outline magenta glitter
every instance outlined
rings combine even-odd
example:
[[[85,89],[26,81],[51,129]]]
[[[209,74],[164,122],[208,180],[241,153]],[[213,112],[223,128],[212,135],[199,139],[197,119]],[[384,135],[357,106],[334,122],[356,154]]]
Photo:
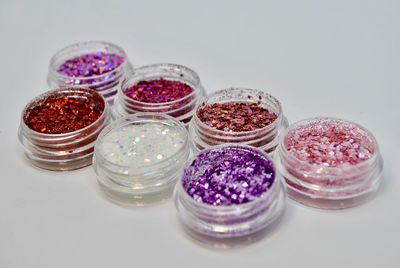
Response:
[[[174,101],[179,100],[187,96],[193,92],[193,90],[190,86],[185,83],[178,81],[168,80],[161,78],[160,79],[140,81],[136,83],[131,87],[124,92],[125,95],[133,99],[141,102],[150,103],[162,103]],[[187,103],[190,99],[189,100],[180,104],[182,106]]]
[[[58,73],[71,77],[89,77],[102,75],[112,71],[119,67],[125,60],[122,56],[112,53],[108,53],[101,51],[97,51],[99,52],[84,54],[79,56],[68,60],[63,63],[58,69]]]
[[[226,147],[214,148],[200,153],[194,160],[191,165],[184,169],[182,184],[187,193],[197,201],[216,206],[227,205],[241,204],[249,202],[260,196],[270,188],[275,180],[275,171],[272,162],[262,154],[248,147],[238,146],[224,146]]]
[[[365,131],[355,124],[346,121],[326,118],[309,121],[307,124],[297,126],[288,132],[285,137],[284,144],[285,148],[296,158],[300,160],[305,161],[311,164],[328,166],[333,167],[337,167],[345,165],[354,165],[367,160],[373,155],[376,149],[373,141]]]

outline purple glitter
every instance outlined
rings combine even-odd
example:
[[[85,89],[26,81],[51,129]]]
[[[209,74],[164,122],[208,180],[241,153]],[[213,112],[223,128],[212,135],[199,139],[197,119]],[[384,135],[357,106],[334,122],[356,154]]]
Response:
[[[101,51],[97,51],[99,52],[86,54],[67,60],[58,68],[58,72],[61,74],[72,77],[89,77],[101,75],[105,74],[114,70],[120,66],[125,60],[122,56],[112,53],[108,53]]]
[[[190,165],[184,170],[182,184],[187,193],[197,201],[217,206],[222,205],[228,205],[241,204],[249,202],[260,196],[270,188],[275,180],[275,171],[272,162],[262,154],[248,147],[236,146],[227,146],[208,150],[199,154]]]

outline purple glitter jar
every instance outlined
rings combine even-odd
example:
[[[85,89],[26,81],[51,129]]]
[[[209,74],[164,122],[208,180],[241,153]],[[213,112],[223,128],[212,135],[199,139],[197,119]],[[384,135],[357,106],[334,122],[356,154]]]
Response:
[[[62,49],[55,54],[50,61],[49,72],[47,82],[50,87],[69,86],[86,86],[99,92],[111,104],[114,97],[121,82],[133,69],[127,58],[126,53],[119,47],[111,43],[94,41],[82,42],[68,46]]]
[[[175,203],[181,221],[188,231],[197,238],[201,236],[217,238],[228,238],[241,237],[253,234],[264,229],[278,218],[284,208],[285,200],[285,191],[280,180],[276,175],[274,164],[271,159],[265,152],[253,147],[242,145],[227,144],[229,145],[213,147],[201,152],[187,163],[175,191]]]

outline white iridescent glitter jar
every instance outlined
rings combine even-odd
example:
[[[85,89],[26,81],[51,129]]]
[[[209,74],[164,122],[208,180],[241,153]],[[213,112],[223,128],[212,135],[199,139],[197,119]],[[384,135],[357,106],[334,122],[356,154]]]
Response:
[[[283,135],[277,150],[276,157],[277,168],[284,178],[287,185],[289,197],[308,206],[327,209],[340,209],[355,206],[367,200],[378,188],[382,177],[383,161],[376,140],[371,132],[359,125],[345,120],[333,118],[313,118],[297,122],[290,126]]]
[[[189,156],[190,150],[188,133],[183,125],[175,119],[167,115],[150,113],[138,113],[126,117],[120,118],[101,132],[95,146],[94,168],[97,175],[98,182],[104,192],[113,200],[123,204],[144,205],[170,196],[174,185],[182,167]]]

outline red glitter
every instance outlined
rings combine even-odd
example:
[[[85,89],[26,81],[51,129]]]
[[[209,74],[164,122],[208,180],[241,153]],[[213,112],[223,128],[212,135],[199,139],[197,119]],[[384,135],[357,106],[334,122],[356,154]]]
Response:
[[[102,98],[99,94],[91,90],[87,90],[79,92],[72,90],[70,91],[52,92],[43,98],[31,104],[26,110],[24,117],[25,124],[31,129],[40,133],[53,134],[60,134],[72,132],[83,128],[90,125],[98,119],[103,113],[105,106],[104,100]]]
[[[202,122],[213,128],[224,131],[239,132],[250,131],[262,128],[267,126],[274,122],[277,118],[276,114],[263,107],[256,103],[227,102],[225,103],[203,104],[198,111],[197,116]]]
[[[141,81],[135,84],[124,92],[125,95],[133,99],[141,102],[150,103],[162,103],[169,102],[181,99],[193,92],[193,89],[188,85],[180,81],[166,80],[162,78],[155,80],[147,80]]]

